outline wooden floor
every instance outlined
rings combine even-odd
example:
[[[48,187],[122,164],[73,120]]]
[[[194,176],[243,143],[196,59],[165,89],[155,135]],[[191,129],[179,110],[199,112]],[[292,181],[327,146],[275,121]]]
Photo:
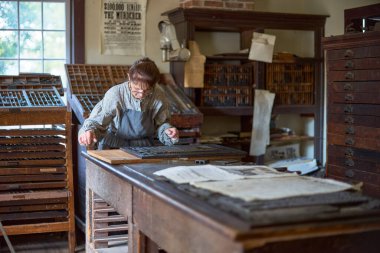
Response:
[[[9,240],[10,240],[16,253],[68,253],[68,245],[67,240],[66,233],[44,233],[46,234],[23,235],[9,236]],[[77,242],[76,253],[85,253],[85,248],[84,235],[80,234],[77,237]],[[3,237],[0,237],[0,253],[6,253],[10,252],[10,251]]]

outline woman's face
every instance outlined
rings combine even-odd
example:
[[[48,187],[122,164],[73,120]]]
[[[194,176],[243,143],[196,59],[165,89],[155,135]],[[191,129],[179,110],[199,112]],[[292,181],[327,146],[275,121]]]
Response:
[[[133,81],[129,81],[129,87],[131,91],[133,97],[137,99],[142,99],[151,94],[153,90],[153,86],[152,88],[149,84],[143,83],[138,83]]]

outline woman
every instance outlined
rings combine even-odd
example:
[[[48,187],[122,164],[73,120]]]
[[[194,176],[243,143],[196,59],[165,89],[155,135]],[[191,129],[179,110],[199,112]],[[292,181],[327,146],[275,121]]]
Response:
[[[155,133],[163,145],[172,145],[178,142],[179,135],[177,129],[169,124],[170,114],[168,106],[168,102],[161,90],[155,87],[160,77],[159,71],[155,63],[150,59],[145,57],[137,61],[130,67],[128,75],[129,81],[123,83],[115,86],[109,89],[102,100],[95,106],[90,115],[84,122],[82,127],[79,131],[79,144],[92,147],[97,143],[99,149],[106,149],[123,147],[128,146],[152,146]]]

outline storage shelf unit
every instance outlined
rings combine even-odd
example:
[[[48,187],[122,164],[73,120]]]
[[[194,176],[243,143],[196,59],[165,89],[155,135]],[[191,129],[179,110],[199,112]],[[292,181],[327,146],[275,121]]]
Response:
[[[177,39],[181,41],[195,40],[195,33],[199,31],[214,32],[231,32],[240,34],[240,49],[250,48],[253,31],[261,32],[265,29],[296,30],[301,31],[311,31],[314,35],[314,58],[303,61],[305,65],[310,64],[309,81],[296,103],[292,99],[288,100],[284,99],[285,103],[279,103],[274,106],[273,113],[296,114],[311,114],[314,118],[314,157],[321,162],[323,157],[323,96],[324,92],[323,79],[323,53],[321,47],[321,39],[324,34],[324,27],[327,16],[321,15],[278,13],[213,9],[203,8],[177,8],[164,12],[162,16],[167,16],[176,29]],[[188,95],[205,115],[229,115],[241,116],[242,131],[251,131],[250,123],[253,111],[252,104],[231,102],[239,93],[239,87],[235,87],[235,93],[225,89],[225,93],[230,92],[231,101],[227,103],[221,103],[217,98],[215,103],[204,103],[206,94],[208,98],[214,96],[209,91],[206,72],[204,89],[185,89]],[[224,64],[228,61],[236,61],[241,66],[248,63],[254,65],[251,95],[244,95],[246,99],[250,97],[249,103],[254,103],[252,99],[254,88],[266,89],[266,69],[264,63],[253,62],[248,60],[248,55],[227,53],[213,56],[207,56],[206,65],[211,62]],[[178,62],[170,62],[171,73],[177,84],[184,88],[184,63]],[[228,94],[222,95],[220,91],[219,98],[223,98],[223,102],[228,101]],[[302,100],[302,96],[307,98]]]
[[[379,141],[380,135],[380,38],[380,31],[372,31],[370,32],[343,35],[324,38],[324,48],[326,49],[327,61],[328,103],[327,114],[327,177],[354,183],[363,182],[362,188],[364,193],[375,196],[380,198],[380,145]]]
[[[11,82],[8,89],[0,88],[0,219],[8,235],[55,232],[68,232],[68,252],[74,252],[75,243],[74,197],[72,164],[71,125],[71,112],[61,99],[54,82],[49,88],[47,82],[42,90],[39,82],[35,87],[28,80],[21,85],[30,89],[13,89],[9,87],[16,87]],[[0,76],[0,80],[19,80],[18,77],[8,77]]]

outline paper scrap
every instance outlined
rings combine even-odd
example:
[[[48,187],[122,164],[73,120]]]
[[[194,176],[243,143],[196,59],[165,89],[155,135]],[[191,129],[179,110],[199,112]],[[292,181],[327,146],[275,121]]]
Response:
[[[261,90],[255,89],[255,95],[253,113],[253,117],[252,134],[250,148],[250,155],[254,156],[258,156],[266,154],[266,147],[270,142],[270,123],[271,115],[275,94],[270,92],[266,90]]]
[[[155,172],[154,174],[159,176],[163,176],[169,179],[174,182],[179,184],[186,183],[207,181],[214,180],[233,180],[245,178],[243,176],[231,173],[219,168],[216,166],[208,164],[209,165],[185,166],[180,166],[172,167]]]
[[[323,179],[303,176],[299,176],[295,174],[283,174],[284,176],[278,175],[274,177],[264,178],[254,178],[225,181],[203,182],[192,182],[191,184],[196,187],[205,189],[223,194],[228,196],[242,199],[246,201],[261,200],[267,200],[285,198],[298,196],[320,194],[342,191],[352,189],[351,185],[333,180],[329,179]]]

